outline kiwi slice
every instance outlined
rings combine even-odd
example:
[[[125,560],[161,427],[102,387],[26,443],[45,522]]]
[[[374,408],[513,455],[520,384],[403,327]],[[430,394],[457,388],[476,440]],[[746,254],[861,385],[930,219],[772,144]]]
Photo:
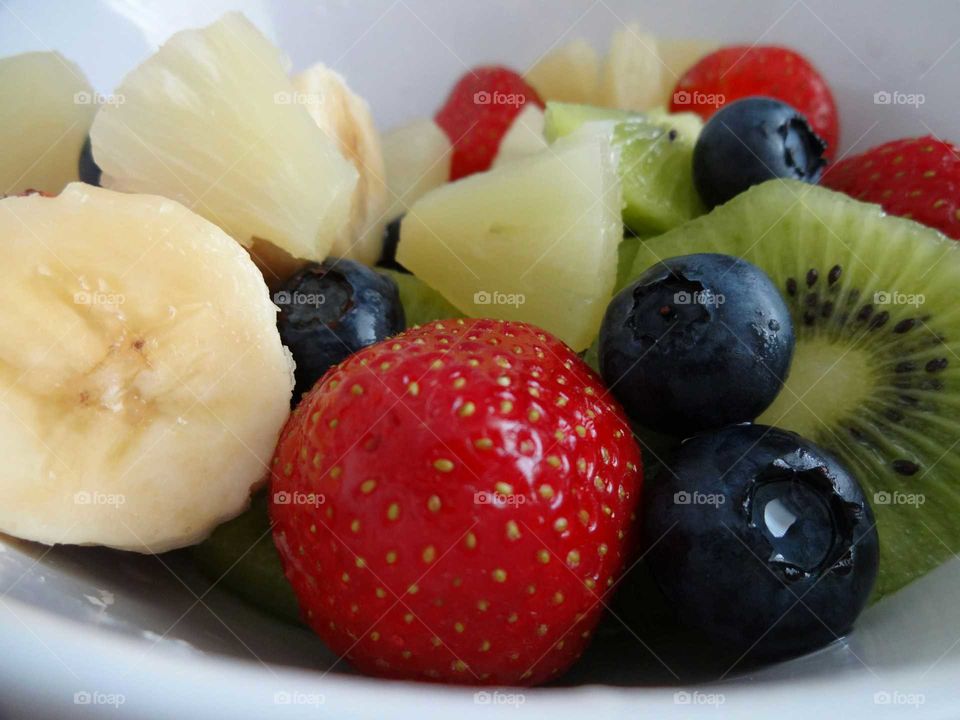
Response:
[[[549,144],[560,138],[570,134],[586,123],[601,121],[621,121],[640,116],[638,113],[622,110],[573,103],[547,102],[544,120],[544,136]]]
[[[404,309],[407,326],[422,325],[440,319],[461,318],[465,316],[451,304],[440,294],[414,275],[390,269],[377,268],[377,271],[390,277],[397,283],[401,302]]]
[[[206,575],[213,581],[224,586],[248,602],[273,615],[293,623],[300,623],[299,606],[291,586],[286,578],[273,541],[265,491],[254,497],[249,509],[238,517],[219,526],[209,538],[192,549],[194,559]]]
[[[758,422],[793,430],[838,454],[856,474],[873,506],[881,539],[881,565],[876,592],[878,597],[896,590],[960,551],[960,525],[955,515],[960,509],[960,307],[955,298],[960,279],[960,244],[911,220],[886,216],[880,208],[825,189],[796,182],[775,180],[755,187],[703,217],[641,245],[634,263],[634,278],[662,258],[700,252],[720,252],[741,257],[763,268],[783,291],[794,320],[797,344],[791,372],[783,391]]]
[[[623,188],[623,219],[628,228],[639,236],[661,233],[703,213],[704,207],[692,180],[692,158],[694,145],[702,127],[701,118],[689,113],[669,114],[661,110],[653,110],[643,114],[565,103],[547,103],[544,132],[548,141],[570,134],[586,123],[605,122],[612,128],[614,146],[620,150],[619,172]]]

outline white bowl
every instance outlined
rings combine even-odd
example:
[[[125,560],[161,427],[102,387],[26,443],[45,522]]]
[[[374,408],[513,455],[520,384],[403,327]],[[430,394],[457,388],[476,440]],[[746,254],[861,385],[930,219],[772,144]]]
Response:
[[[203,580],[182,556],[147,557],[73,547],[48,548],[0,538],[0,718],[38,718],[108,714],[112,717],[235,718],[301,717],[312,713],[335,718],[438,717],[582,718],[586,716],[729,717],[887,717],[911,711],[922,717],[957,717],[960,666],[960,561],[952,561],[908,588],[868,609],[849,638],[813,655],[750,673],[704,673],[626,638],[601,640],[590,663],[581,664],[566,681],[582,686],[497,692],[372,680],[355,675],[308,632],[269,619]],[[556,43],[583,36],[602,49],[611,31],[635,19],[663,35],[715,37],[724,41],[789,44],[809,55],[828,77],[840,102],[843,129],[842,150],[864,149],[891,138],[929,134],[958,137],[960,54],[960,8],[954,0],[843,0],[671,0],[551,0],[364,0],[289,1],[95,0],[4,0],[0,5],[1,54],[54,47],[81,64],[101,92],[109,92],[123,75],[176,29],[208,23],[228,9],[242,9],[291,56],[295,68],[320,59],[340,70],[371,103],[382,128],[433,112],[456,77],[471,64],[494,61],[524,68]],[[922,105],[874,104],[877,92],[914,94]]]

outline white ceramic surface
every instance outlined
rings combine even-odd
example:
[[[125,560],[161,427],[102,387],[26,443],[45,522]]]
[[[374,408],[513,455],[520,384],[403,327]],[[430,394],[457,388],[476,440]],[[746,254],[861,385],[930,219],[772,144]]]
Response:
[[[566,682],[580,686],[500,693],[375,681],[354,675],[309,633],[268,619],[201,579],[182,555],[153,558],[79,548],[48,548],[0,539],[0,718],[132,717],[181,719],[303,717],[358,718],[585,717],[959,717],[960,706],[960,561],[953,561],[921,581],[866,611],[850,639],[811,656],[755,672],[706,670],[669,644],[653,648],[624,635],[605,637]],[[341,71],[371,101],[382,128],[433,111],[465,66],[495,60],[523,68],[555,44],[581,36],[603,49],[612,29],[636,19],[663,35],[716,37],[725,41],[788,43],[808,54],[827,73],[841,104],[844,149],[863,149],[893,137],[931,133],[959,140],[960,6],[955,0],[536,0],[234,0],[0,0],[0,55],[54,47],[79,63],[101,92],[109,92],[124,74],[175,29],[210,22],[226,9],[241,9],[289,53],[296,68],[319,58]],[[920,94],[925,101],[919,106],[874,104],[875,92]]]

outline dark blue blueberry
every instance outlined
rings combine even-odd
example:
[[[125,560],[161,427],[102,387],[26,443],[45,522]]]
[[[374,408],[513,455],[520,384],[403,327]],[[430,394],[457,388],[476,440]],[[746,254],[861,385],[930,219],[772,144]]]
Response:
[[[869,598],[878,571],[879,547],[873,514],[857,481],[838,459],[796,434],[767,426],[741,425],[687,439],[670,465],[672,473],[663,473],[645,488],[645,540],[650,571],[682,623],[701,632],[719,645],[757,660],[781,659],[822,647],[848,632]]]
[[[400,237],[400,227],[403,216],[400,216],[389,223],[385,226],[383,240],[381,257],[377,262],[378,266],[409,274],[409,271],[395,260]]]
[[[694,183],[705,204],[710,208],[726,202],[754,185],[776,178],[787,178],[812,183],[818,183],[826,162],[823,155],[827,145],[813,131],[805,117],[789,105],[767,97],[750,97],[726,105],[709,119],[698,138],[693,155]]]
[[[93,157],[91,140],[89,134],[82,147],[78,163],[79,179],[85,183],[96,186],[100,186],[102,173],[101,169],[96,163]]]
[[[278,325],[282,341],[291,351],[296,362],[294,402],[307,392],[328,369],[358,350],[401,332],[405,326],[405,318],[395,281],[353,260],[330,258],[321,264],[311,263],[287,280],[274,296],[274,301],[280,308]]]
[[[794,349],[793,327],[787,306],[772,281],[763,271],[745,260],[718,254],[699,254],[667,259],[649,269],[610,301],[600,331],[599,360],[601,375],[633,420],[655,431],[681,436],[755,419],[773,402],[787,376]]]

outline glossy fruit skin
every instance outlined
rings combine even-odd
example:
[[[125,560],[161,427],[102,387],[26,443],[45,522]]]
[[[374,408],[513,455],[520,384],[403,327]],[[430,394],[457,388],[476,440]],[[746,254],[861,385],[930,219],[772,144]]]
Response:
[[[757,660],[781,659],[820,648],[848,632],[868,600],[879,565],[879,543],[872,512],[855,477],[835,457],[794,433],[759,425],[741,425],[687,439],[671,465],[672,473],[662,473],[645,490],[645,542],[649,549],[647,560],[653,576],[682,621],[726,647]]]
[[[277,547],[308,623],[337,654],[344,653],[364,673],[390,677],[475,684],[537,684],[560,675],[583,651],[604,606],[597,601],[612,586],[635,546],[634,516],[642,482],[639,451],[620,408],[606,398],[598,377],[567,346],[531,325],[493,320],[450,320],[431,323],[356,353],[325,376],[294,412],[279,441],[273,466],[271,513]],[[322,505],[287,502],[298,493],[321,493]]]
[[[717,254],[698,254],[667,259],[652,267],[615,296],[608,307],[600,331],[599,359],[602,377],[633,420],[655,431],[685,437],[732,423],[752,421],[773,402],[789,370],[795,343],[793,327],[787,305],[771,280],[761,269],[739,258]]]
[[[826,187],[845,193],[861,201],[879,204],[890,214],[910,218],[939,230],[951,238],[960,239],[960,148],[953,144],[928,136],[891,141],[857,156],[846,157],[827,169],[821,183]]]
[[[399,333],[405,326],[405,319],[396,284],[392,279],[353,260],[330,258],[320,264],[310,263],[289,278],[274,295],[274,302],[279,307],[278,326],[282,341],[291,351],[296,362],[294,404],[331,367],[362,348]]]
[[[91,139],[88,135],[82,147],[78,162],[78,176],[81,181],[94,186],[100,186],[102,173],[101,169],[96,163],[93,157]]]
[[[523,109],[527,102],[532,102],[542,109],[544,104],[535,91],[517,72],[501,66],[481,66],[468,71],[455,85],[442,108],[436,114],[435,121],[445,132],[453,145],[453,153],[450,180],[456,180],[467,175],[489,169],[496,156],[501,141],[515,118]]]
[[[703,58],[679,79],[671,104],[671,112],[691,111],[699,114],[706,120],[726,104],[750,96],[768,96],[782,101],[794,107],[808,119],[813,129],[827,143],[826,158],[832,158],[835,154],[839,139],[839,125],[837,107],[829,85],[813,65],[804,57],[791,49],[774,46],[732,46],[718,50]]]
[[[824,143],[811,129],[806,118],[790,106],[772,98],[750,97],[726,105],[707,122],[696,143],[693,156],[693,181],[705,204],[710,208],[726,202],[752,186],[776,178],[794,179],[814,184],[819,180],[826,162],[823,157]]]

